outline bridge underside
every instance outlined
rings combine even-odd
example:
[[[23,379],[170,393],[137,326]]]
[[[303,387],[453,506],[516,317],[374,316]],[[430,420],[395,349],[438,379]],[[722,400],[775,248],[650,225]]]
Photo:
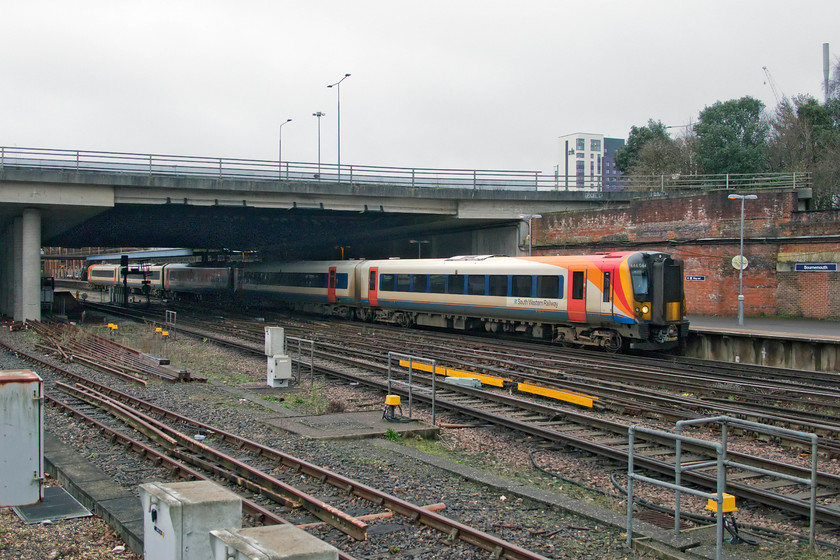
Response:
[[[408,241],[439,236],[463,236],[477,229],[511,228],[515,221],[479,219],[464,220],[446,216],[375,211],[359,212],[306,209],[273,209],[246,207],[195,206],[168,204],[152,206],[116,206],[55,235],[43,239],[43,246],[68,247],[116,247],[125,246],[148,247],[181,247],[238,251],[257,250],[278,259],[375,258],[394,256],[416,256],[417,248]],[[424,253],[430,257],[432,247],[426,246]],[[454,242],[470,253],[472,248]]]

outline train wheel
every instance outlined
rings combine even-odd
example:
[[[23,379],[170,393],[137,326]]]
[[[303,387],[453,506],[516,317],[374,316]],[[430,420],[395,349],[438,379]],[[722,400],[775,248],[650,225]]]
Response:
[[[610,337],[605,338],[603,346],[608,353],[615,353],[619,352],[622,348],[623,344],[623,340],[620,334],[616,332],[612,332]]]

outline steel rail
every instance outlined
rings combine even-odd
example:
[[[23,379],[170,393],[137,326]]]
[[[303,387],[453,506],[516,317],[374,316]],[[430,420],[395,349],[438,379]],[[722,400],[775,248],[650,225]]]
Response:
[[[550,441],[560,442],[594,454],[606,457],[625,464],[627,460],[627,453],[623,451],[583,439],[555,432],[551,429],[484,411],[476,408],[438,399],[436,404],[474,417],[480,420],[507,427],[511,429]],[[734,495],[780,509],[784,509],[806,517],[810,512],[809,508],[797,500],[732,482],[727,482]],[[363,383],[383,391],[387,390],[387,383],[334,370],[321,366],[315,366],[320,373]],[[801,474],[805,471],[797,467],[730,452],[730,457],[738,457],[738,462],[749,462]],[[672,474],[674,467],[665,462],[647,458],[637,458],[637,465],[662,474]],[[836,525],[840,525],[840,512],[820,505],[817,510],[818,519]],[[715,488],[716,480],[701,473],[692,473],[687,476],[687,481],[708,488]],[[583,416],[585,424],[613,425],[609,428],[611,432],[626,433],[627,426],[612,423]],[[821,483],[837,487],[840,483],[840,477],[820,472]],[[236,347],[250,352],[263,353],[251,346],[220,340],[220,343]],[[413,398],[430,403],[431,397],[415,393]],[[457,391],[467,393],[469,389],[458,386]],[[407,395],[407,391],[397,390],[401,395]],[[574,414],[564,411],[564,415],[569,416]],[[504,398],[494,394],[493,399]],[[207,332],[201,332],[200,336],[207,336]],[[489,394],[481,394],[485,399]],[[368,367],[375,367],[368,364],[364,364]]]
[[[366,524],[322,501],[300,490],[239,461],[227,454],[199,442],[188,436],[145,415],[135,411],[128,411],[122,403],[117,404],[111,399],[99,394],[87,387],[75,388],[56,381],[56,387],[78,398],[96,406],[104,408],[169,451],[175,450],[176,445],[185,447],[244,476],[271,491],[263,493],[270,498],[282,494],[281,503],[289,507],[295,507],[302,505],[316,517],[358,540],[366,540]],[[183,460],[192,460],[183,453],[178,453],[178,457]],[[232,482],[241,483],[237,476]]]
[[[129,449],[150,460],[157,465],[165,465],[171,477],[178,477],[189,481],[198,480],[211,480],[200,472],[185,465],[173,458],[121,432],[110,427],[69,404],[55,398],[49,395],[45,395],[46,402],[68,415],[76,417],[93,426],[114,443],[119,442],[124,449]],[[242,503],[244,512],[258,522],[264,525],[278,524],[290,524],[288,520],[263,507],[249,499],[243,499]],[[344,560],[357,560],[352,556],[339,549],[339,559]]]
[[[164,465],[172,477],[178,477],[189,481],[194,480],[210,480],[199,471],[192,468],[128,435],[116,430],[68,403],[47,394],[45,398],[47,403],[59,409],[64,413],[76,417],[93,426],[108,439],[113,443],[118,442],[125,449],[130,449],[159,466]],[[267,520],[276,524],[287,524],[288,521],[246,498],[243,502],[243,509],[251,516],[260,521]]]
[[[128,403],[137,408],[151,411],[168,419],[186,423],[215,434],[229,443],[233,443],[262,457],[273,459],[286,467],[308,475],[405,516],[415,522],[419,522],[478,547],[493,553],[499,558],[514,560],[544,560],[544,557],[519,546],[416,505],[366,485],[274,449],[203,423],[105,386],[86,380],[85,385],[94,385],[103,393]],[[188,443],[193,444],[187,436]]]

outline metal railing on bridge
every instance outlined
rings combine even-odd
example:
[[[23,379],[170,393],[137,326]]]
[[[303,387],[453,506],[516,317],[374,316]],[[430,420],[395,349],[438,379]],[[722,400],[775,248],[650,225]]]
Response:
[[[748,189],[786,189],[810,186],[810,175],[806,173],[776,173],[748,174],[623,176],[617,179],[592,176],[574,176],[544,175],[539,171],[444,169],[428,168],[372,166],[316,163],[191,156],[9,147],[0,147],[0,172],[5,168],[34,168],[135,175],[192,177],[227,180],[318,182],[392,186],[415,188],[455,188],[479,190],[515,190],[589,192],[612,192],[627,191],[645,193],[649,196],[684,190]]]

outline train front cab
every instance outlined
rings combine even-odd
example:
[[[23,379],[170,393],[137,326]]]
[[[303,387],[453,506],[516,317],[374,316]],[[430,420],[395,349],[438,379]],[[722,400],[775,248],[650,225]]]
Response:
[[[634,294],[636,315],[639,321],[640,336],[645,341],[632,343],[631,348],[643,350],[664,350],[678,347],[688,334],[689,324],[685,317],[686,311],[684,292],[684,262],[665,253],[651,252],[641,252],[631,256],[628,260]]]

